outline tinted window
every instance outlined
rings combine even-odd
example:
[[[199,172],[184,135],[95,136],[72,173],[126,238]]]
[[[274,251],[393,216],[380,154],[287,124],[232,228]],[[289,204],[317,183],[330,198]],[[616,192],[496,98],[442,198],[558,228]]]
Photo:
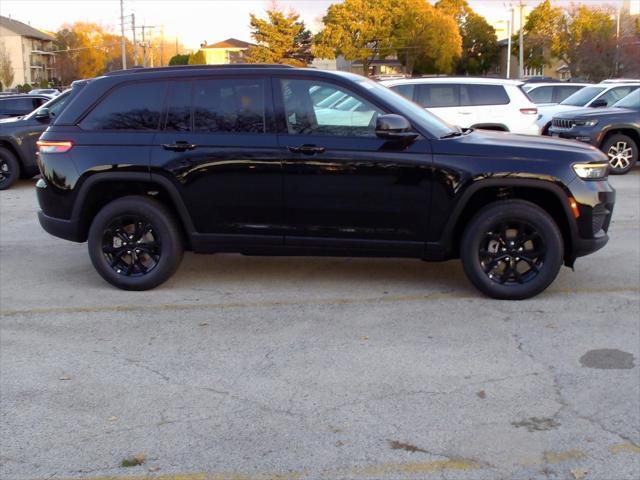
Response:
[[[398,85],[390,87],[392,91],[393,91],[411,100],[413,100],[414,96],[415,85],[413,84],[400,84],[402,85]]]
[[[459,99],[459,88],[457,85],[443,84],[421,84],[417,86],[417,103],[426,108],[449,107],[457,106],[460,104]]]
[[[83,128],[89,130],[154,130],[158,128],[166,89],[166,82],[146,82],[127,84],[116,88],[91,111],[79,125]]]
[[[626,96],[633,91],[639,87],[631,86],[625,86],[623,87],[619,87],[613,88],[597,99],[600,100],[605,100],[608,106],[610,106],[617,102]]]
[[[165,129],[173,131],[191,131],[191,106],[192,86],[192,82],[173,82],[170,86],[169,96],[167,104],[167,115]]]
[[[503,86],[499,85],[491,85],[469,84],[460,86],[460,104],[463,105],[477,106],[488,105],[504,105],[510,103],[510,99]]]
[[[0,110],[7,113],[11,113],[22,114],[31,112],[35,108],[42,104],[42,99],[26,98],[15,98],[13,99],[8,99],[0,100]]]
[[[553,103],[553,91],[554,87],[550,86],[546,86],[544,87],[535,88],[528,91],[528,95],[533,102],[537,104],[548,103]]]
[[[562,101],[574,93],[583,88],[582,86],[578,86],[574,85],[575,86],[554,86],[554,102],[558,103]]]
[[[261,133],[265,131],[264,79],[213,79],[194,82],[193,104],[194,108],[194,126],[196,131],[208,132]]]
[[[613,105],[616,107],[625,108],[631,108],[640,109],[640,90],[636,89],[636,90],[625,97]]]
[[[289,134],[300,134],[375,137],[375,128],[377,116],[383,113],[367,101],[350,91],[338,86],[331,84],[306,80],[284,79],[280,81],[288,130]],[[327,93],[320,101],[314,100],[314,92],[321,88]]]

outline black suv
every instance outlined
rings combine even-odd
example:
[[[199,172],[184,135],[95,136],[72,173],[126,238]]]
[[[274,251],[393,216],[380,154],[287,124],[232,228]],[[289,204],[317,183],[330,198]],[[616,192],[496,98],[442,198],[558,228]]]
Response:
[[[587,108],[563,112],[553,117],[551,126],[549,130],[549,135],[578,140],[589,143],[601,149],[609,158],[611,174],[624,174],[630,171],[638,161],[640,145],[640,90],[636,90],[615,103],[611,108]]]
[[[184,248],[202,253],[237,252],[245,254],[413,257],[431,261],[461,257],[467,276],[480,291],[497,298],[523,299],[541,292],[554,280],[561,266],[605,246],[615,195],[607,180],[607,156],[593,147],[563,140],[456,129],[381,85],[357,75],[277,66],[233,66],[215,67],[195,66],[121,71],[91,80],[69,103],[39,140],[41,179],[37,182],[41,226],[51,234],[78,242],[88,241],[89,255],[100,276],[117,287],[134,290],[151,289],[168,279],[179,265]]]

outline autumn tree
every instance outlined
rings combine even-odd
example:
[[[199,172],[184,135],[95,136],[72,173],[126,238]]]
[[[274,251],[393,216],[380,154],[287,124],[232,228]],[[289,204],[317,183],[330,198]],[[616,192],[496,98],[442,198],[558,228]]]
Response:
[[[267,12],[267,18],[263,19],[253,14],[250,15],[250,21],[251,35],[257,44],[249,49],[245,58],[248,63],[279,63],[297,66],[306,66],[314,59],[311,51],[312,41],[312,34],[307,28],[297,12],[290,10],[286,13],[281,10],[274,4]]]
[[[568,9],[553,6],[549,0],[545,0],[531,11],[523,30],[525,37],[524,47],[525,65],[531,68],[539,68],[551,64],[553,59],[559,59],[567,65],[573,77],[583,77],[593,80],[598,80],[615,74],[616,28],[611,11],[604,7],[580,5],[573,5]],[[514,48],[518,48],[517,37]]]
[[[176,54],[169,60],[169,64],[170,66],[177,65],[188,65],[189,58],[189,54]]]
[[[416,72],[425,73],[451,73],[457,60],[461,54],[461,39],[456,22],[452,17],[435,8],[424,0],[392,0],[392,8],[391,13],[394,23],[392,43],[399,59],[403,64],[407,73],[411,75]]]
[[[8,88],[12,85],[14,78],[14,71],[12,63],[8,52],[5,46],[3,41],[0,45],[0,82],[4,88]]]
[[[198,51],[189,55],[188,62],[189,65],[205,65],[206,63],[206,56],[204,51],[202,50],[198,50]]]
[[[323,19],[324,28],[316,35],[314,52],[317,57],[334,58],[339,55],[343,55],[346,60],[362,62],[365,74],[369,74],[372,61],[377,58],[383,58],[394,51],[393,33],[394,19],[391,13],[392,7],[392,0],[346,0],[343,2],[330,5]]]
[[[455,19],[458,26],[462,42],[461,54],[456,66],[456,73],[461,74],[482,75],[487,73],[498,59],[499,51],[495,29],[480,15],[473,11],[466,0],[439,0],[436,4],[437,9]]]

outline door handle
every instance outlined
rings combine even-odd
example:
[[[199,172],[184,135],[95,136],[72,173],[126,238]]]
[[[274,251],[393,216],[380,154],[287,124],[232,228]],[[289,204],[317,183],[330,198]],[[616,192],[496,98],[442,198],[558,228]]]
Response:
[[[464,115],[470,115],[474,112],[468,111],[458,111],[459,114]]]
[[[302,153],[308,155],[313,155],[326,152],[326,148],[313,145],[304,144],[296,147],[291,146],[287,147],[290,152],[295,153]]]
[[[173,144],[161,144],[162,148],[166,150],[175,151],[181,152],[197,148],[197,144],[192,144],[185,141],[177,141]]]

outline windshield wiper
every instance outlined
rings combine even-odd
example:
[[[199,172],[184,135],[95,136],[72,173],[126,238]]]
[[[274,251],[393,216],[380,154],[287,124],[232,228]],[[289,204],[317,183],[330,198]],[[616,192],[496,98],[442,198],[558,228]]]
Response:
[[[444,139],[456,137],[464,135],[462,131],[452,131],[440,137],[440,139]]]

